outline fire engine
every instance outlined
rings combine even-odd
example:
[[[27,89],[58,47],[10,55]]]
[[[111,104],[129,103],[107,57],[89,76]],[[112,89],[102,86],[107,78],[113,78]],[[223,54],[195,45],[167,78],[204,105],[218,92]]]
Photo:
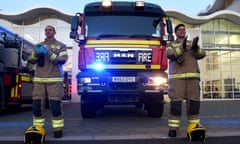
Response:
[[[0,111],[11,109],[12,110],[16,110],[21,107],[22,104],[31,104],[32,84],[31,77],[33,73],[33,69],[28,65],[26,65],[27,63],[27,58],[28,56],[31,52],[34,47],[34,45],[28,41],[20,37],[16,34],[12,32],[1,26],[0,27],[0,31],[1,35],[0,40]]]
[[[85,6],[83,13],[77,13],[72,17],[71,26],[70,38],[74,39],[79,44],[78,63],[78,68],[80,71],[77,75],[77,87],[78,93],[81,97],[80,102],[82,118],[94,118],[98,109],[102,108],[106,105],[132,105],[136,107],[145,109],[150,117],[161,117],[164,109],[164,95],[167,91],[168,86],[166,68],[167,70],[167,59],[165,55],[166,45],[169,40],[173,39],[172,24],[169,18],[161,7],[158,5],[141,1],[134,2],[112,1],[106,1],[89,3]]]

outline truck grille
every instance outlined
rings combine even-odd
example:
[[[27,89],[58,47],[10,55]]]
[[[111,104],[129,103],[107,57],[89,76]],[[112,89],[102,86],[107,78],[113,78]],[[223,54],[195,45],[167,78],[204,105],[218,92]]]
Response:
[[[138,83],[110,83],[109,85],[110,89],[115,90],[123,90],[126,89],[124,90],[129,89],[137,89],[138,87]]]

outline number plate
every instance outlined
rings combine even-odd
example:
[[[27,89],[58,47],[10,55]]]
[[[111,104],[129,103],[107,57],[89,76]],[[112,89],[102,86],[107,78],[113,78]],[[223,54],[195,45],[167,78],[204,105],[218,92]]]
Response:
[[[134,76],[130,77],[125,77],[119,76],[121,77],[112,77],[112,82],[135,82],[136,80],[136,78]]]

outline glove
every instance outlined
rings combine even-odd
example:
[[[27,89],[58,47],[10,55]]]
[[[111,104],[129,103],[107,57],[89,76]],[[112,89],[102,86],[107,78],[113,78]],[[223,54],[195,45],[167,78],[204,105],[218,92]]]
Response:
[[[44,65],[44,63],[45,57],[43,56],[47,55],[48,51],[48,47],[44,45],[38,44],[37,44],[35,48],[38,59],[37,58],[37,63],[39,67],[45,66]]]
[[[47,55],[48,53],[48,48],[45,44],[42,48],[44,49],[42,50],[44,55]]]
[[[194,37],[196,38],[193,38],[192,46],[191,49],[195,51],[199,49],[198,43],[199,37]]]
[[[56,59],[58,55],[53,52],[49,51],[48,54],[49,59],[53,64],[57,64],[57,60]]]
[[[42,45],[41,44],[37,44],[35,47],[36,54],[40,54],[41,52],[41,47]]]
[[[180,55],[177,59],[178,64],[182,64],[185,59],[186,58],[182,55]]]
[[[38,56],[37,63],[39,67],[43,67],[44,65],[45,57],[44,59],[44,55],[44,54],[42,53],[38,54],[37,58]]]
[[[48,47],[45,45],[37,44],[35,48],[37,55],[40,54],[42,54],[47,55],[48,51]]]
[[[65,59],[63,58],[60,57],[62,56],[59,56],[57,52],[56,52],[51,49],[48,51],[48,57],[51,63],[55,65],[59,65],[60,64],[61,65],[65,63]]]
[[[185,51],[187,48],[187,36],[186,36],[183,41],[182,43],[182,47]]]
[[[52,62],[53,61],[56,59],[57,55],[55,53],[51,52],[50,54],[49,52],[49,58]]]

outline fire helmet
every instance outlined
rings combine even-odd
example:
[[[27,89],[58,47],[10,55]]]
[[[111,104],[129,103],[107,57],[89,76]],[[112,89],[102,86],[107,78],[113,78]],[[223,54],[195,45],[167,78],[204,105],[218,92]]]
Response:
[[[190,141],[190,142],[195,141],[202,141],[204,142],[206,138],[206,129],[199,123],[191,123],[193,124],[189,124],[187,130],[187,136]]]
[[[38,125],[34,125],[36,126],[31,126],[28,128],[27,129],[25,132],[24,139],[24,144],[44,144],[45,138],[45,131],[43,127]]]

